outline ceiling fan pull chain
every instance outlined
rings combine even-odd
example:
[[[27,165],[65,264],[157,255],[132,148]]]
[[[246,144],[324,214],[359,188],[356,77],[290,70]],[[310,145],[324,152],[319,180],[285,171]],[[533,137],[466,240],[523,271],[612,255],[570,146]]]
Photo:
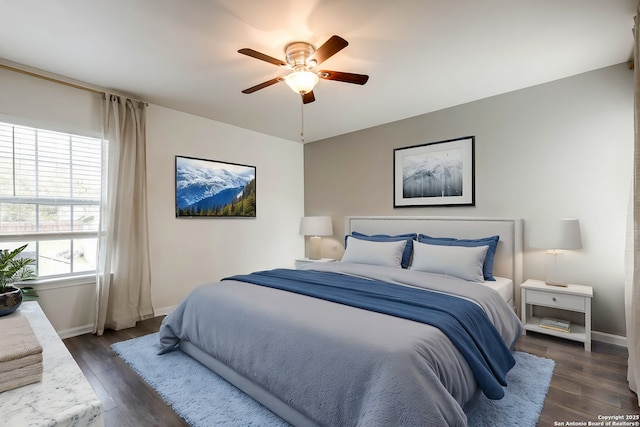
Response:
[[[304,143],[304,104],[302,101],[301,104],[301,142]]]

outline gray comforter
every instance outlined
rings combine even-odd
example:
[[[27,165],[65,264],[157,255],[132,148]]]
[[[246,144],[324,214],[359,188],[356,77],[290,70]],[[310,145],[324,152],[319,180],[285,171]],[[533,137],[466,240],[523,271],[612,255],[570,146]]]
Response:
[[[466,426],[467,420],[462,407],[475,396],[477,385],[465,360],[445,335],[432,326],[283,291],[236,281],[224,281],[197,288],[162,322],[160,340],[164,352],[172,350],[180,340],[186,340],[276,396],[322,426]],[[391,268],[342,263],[308,264],[307,269],[331,271],[444,292],[470,299],[481,306],[509,347],[514,345],[522,330],[521,323],[507,303],[492,289],[451,277]]]

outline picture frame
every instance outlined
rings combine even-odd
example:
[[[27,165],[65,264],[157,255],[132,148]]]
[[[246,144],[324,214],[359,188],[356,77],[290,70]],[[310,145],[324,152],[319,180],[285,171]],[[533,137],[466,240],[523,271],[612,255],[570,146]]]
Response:
[[[175,155],[175,210],[176,218],[256,218],[256,167],[242,164]]]
[[[394,207],[437,206],[443,207],[460,206],[475,206],[475,166],[474,162],[475,146],[475,136],[467,136],[459,138],[394,149]]]

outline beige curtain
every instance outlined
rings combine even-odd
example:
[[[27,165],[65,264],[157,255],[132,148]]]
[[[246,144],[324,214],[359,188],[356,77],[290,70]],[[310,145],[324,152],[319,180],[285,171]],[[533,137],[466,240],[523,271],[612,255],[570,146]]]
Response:
[[[153,316],[151,301],[147,216],[146,179],[146,158],[145,103],[110,94],[106,94],[103,107],[103,154],[103,177],[103,191],[99,241],[98,246],[99,251],[97,273],[97,307],[95,333],[101,335],[105,328],[117,330],[134,326],[138,320]]]
[[[639,3],[634,28],[634,59],[636,63],[634,70],[634,162],[633,185],[629,209],[629,225],[627,235],[626,268],[625,305],[627,342],[629,354],[628,365],[628,380],[630,389],[638,394],[640,383],[640,262],[635,262],[640,254],[640,74],[637,62],[640,58],[640,5]]]

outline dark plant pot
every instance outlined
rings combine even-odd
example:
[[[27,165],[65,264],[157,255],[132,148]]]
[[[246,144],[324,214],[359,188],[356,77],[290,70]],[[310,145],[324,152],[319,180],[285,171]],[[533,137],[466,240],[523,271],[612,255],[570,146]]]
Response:
[[[23,299],[22,291],[18,288],[10,285],[11,286],[7,286],[10,290],[0,293],[0,316],[8,315],[16,311],[21,304]]]

